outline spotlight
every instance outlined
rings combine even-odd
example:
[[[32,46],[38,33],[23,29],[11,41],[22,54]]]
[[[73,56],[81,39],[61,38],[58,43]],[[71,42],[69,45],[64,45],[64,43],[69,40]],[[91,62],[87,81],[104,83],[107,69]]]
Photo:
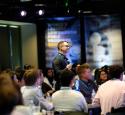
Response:
[[[39,10],[38,13],[38,15],[44,15],[44,10]]]
[[[68,13],[71,11],[68,9],[67,12]]]
[[[81,10],[78,10],[78,13],[81,13]]]
[[[27,12],[24,10],[23,9],[20,13],[20,15],[24,17],[25,16],[27,15]]]

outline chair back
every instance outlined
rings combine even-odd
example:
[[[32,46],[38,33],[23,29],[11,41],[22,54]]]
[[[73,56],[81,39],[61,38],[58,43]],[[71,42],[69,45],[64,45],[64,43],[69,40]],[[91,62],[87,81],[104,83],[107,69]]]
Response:
[[[57,112],[53,115],[89,115],[89,113],[82,112],[76,111],[67,111],[65,112]]]
[[[111,113],[106,114],[109,115],[125,115],[125,107],[121,107],[116,109],[114,108],[111,109]]]

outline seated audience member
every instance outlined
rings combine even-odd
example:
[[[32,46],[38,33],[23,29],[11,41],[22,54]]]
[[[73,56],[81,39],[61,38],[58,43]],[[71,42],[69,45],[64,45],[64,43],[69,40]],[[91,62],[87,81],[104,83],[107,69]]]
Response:
[[[72,90],[72,86],[74,82],[74,80],[75,74],[69,70],[64,70],[60,76],[61,84],[61,89],[55,92],[52,96],[52,101],[55,108],[55,111],[82,111],[87,112],[88,110],[87,104],[85,99],[83,95],[79,92],[74,90]]]
[[[44,82],[48,84],[50,87],[54,89],[54,86],[56,81],[54,80],[55,76],[54,78],[54,72],[52,68],[47,68],[46,73],[44,78]]]
[[[35,86],[36,85],[37,77],[38,77],[37,74],[37,70],[31,69],[32,70],[27,70],[24,74],[24,78],[25,86],[21,87],[21,91],[23,96],[24,102],[25,105],[29,105],[32,100],[34,105],[38,105],[40,103],[42,109],[51,110],[53,107],[53,105],[48,102],[43,98],[42,93],[40,88]]]
[[[98,86],[104,83],[109,80],[108,74],[108,70],[100,69],[99,69],[98,73],[97,84]]]
[[[24,71],[29,70],[34,68],[30,65],[29,64],[25,64],[24,67]]]
[[[13,84],[17,90],[19,94],[20,98],[19,98],[20,100],[21,98],[20,103],[22,103],[22,94],[20,90],[20,85],[18,81],[17,77],[14,71],[10,71],[6,74],[9,74],[10,77],[13,83]]]
[[[32,115],[33,114],[31,108],[27,106],[21,105],[17,105],[19,106],[16,106],[10,115]]]
[[[79,76],[80,79],[75,82],[75,84],[74,89],[80,91],[83,95],[85,98],[88,104],[92,102],[92,93],[97,91],[97,87],[95,83],[91,80],[92,78],[90,67],[87,63],[80,65],[77,70],[77,72]]]
[[[24,85],[23,74],[24,76],[25,71],[20,68],[22,67],[16,67],[15,72],[16,77],[19,85],[20,87]]]
[[[46,83],[44,81],[44,77],[42,71],[43,70],[38,69],[37,72],[36,77],[37,75],[37,79],[35,85],[36,87],[40,88],[45,97],[48,95],[46,94],[53,93],[53,89]]]
[[[109,80],[101,85],[98,90],[96,95],[95,96],[95,97],[92,104],[97,106],[101,106],[101,114],[106,115],[106,113],[111,112],[111,108],[117,109],[117,108],[125,106],[125,82],[120,80],[122,72],[123,72],[123,67],[116,65],[112,65],[111,67],[110,65],[109,71],[109,75],[111,79],[112,80]]]
[[[23,102],[19,100],[23,100],[19,98],[21,98],[19,91],[17,91],[17,90],[11,79],[10,75],[6,73],[1,73],[0,76],[0,115],[8,115],[12,112],[13,108],[17,105],[21,105],[22,103]]]

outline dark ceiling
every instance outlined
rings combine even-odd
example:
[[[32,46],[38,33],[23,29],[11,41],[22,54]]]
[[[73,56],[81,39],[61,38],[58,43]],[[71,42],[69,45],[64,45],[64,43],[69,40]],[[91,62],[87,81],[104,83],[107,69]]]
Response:
[[[27,0],[27,2],[22,2],[18,0],[0,0],[0,17],[1,19],[18,20],[30,20],[32,21],[38,19],[42,17],[60,16],[64,16],[71,15],[80,16],[84,14],[85,13],[90,13],[89,11],[94,14],[111,13],[121,13],[124,11],[124,7],[122,7],[123,1],[125,0]],[[27,17],[23,18],[20,18],[19,13],[22,9],[26,10],[28,13]],[[43,9],[45,12],[44,16],[39,17],[36,13],[36,11],[39,9]]]

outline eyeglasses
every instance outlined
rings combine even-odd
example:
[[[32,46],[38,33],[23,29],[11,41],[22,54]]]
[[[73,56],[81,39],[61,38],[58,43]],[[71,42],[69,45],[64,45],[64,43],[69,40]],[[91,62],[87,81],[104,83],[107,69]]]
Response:
[[[66,47],[69,48],[72,46],[69,44],[62,44],[61,48],[62,47]]]
[[[63,47],[66,46],[64,47],[70,48],[70,46],[68,45],[63,45]]]
[[[71,47],[69,45],[65,45],[65,47]]]

